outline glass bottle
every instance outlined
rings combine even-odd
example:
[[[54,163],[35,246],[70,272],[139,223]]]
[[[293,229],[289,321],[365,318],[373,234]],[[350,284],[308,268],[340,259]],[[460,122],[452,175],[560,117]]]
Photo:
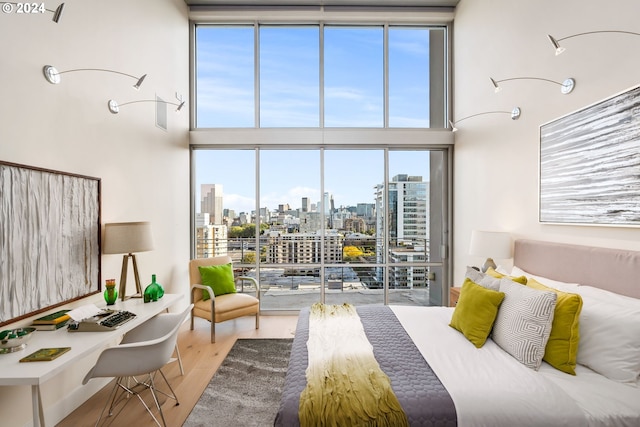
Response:
[[[152,276],[152,283],[148,285],[145,289],[144,294],[144,303],[156,301],[161,298],[164,294],[164,290],[160,284],[156,282],[156,276],[154,273]]]
[[[115,279],[107,279],[106,282],[106,289],[104,292],[104,298],[106,302],[107,305],[114,305],[116,301],[118,296],[118,292],[115,288]]]

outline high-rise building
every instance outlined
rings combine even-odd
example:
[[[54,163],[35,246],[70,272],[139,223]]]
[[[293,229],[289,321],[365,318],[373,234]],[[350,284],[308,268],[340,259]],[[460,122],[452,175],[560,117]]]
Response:
[[[268,242],[266,256],[266,263],[297,263],[301,264],[316,263],[320,263],[323,257],[322,250],[322,237],[320,233],[285,233],[278,231],[272,231],[268,233]],[[343,239],[343,235],[336,233],[328,233],[324,238],[324,261],[327,263],[338,263],[342,261]]]
[[[429,232],[429,183],[422,180],[422,176],[412,176],[401,174],[393,177],[389,183],[389,200],[384,206],[384,184],[380,184],[375,187],[376,205],[376,233],[378,244],[376,248],[377,262],[382,264],[386,255],[382,247],[385,213],[389,219],[388,230],[392,261],[408,261],[417,262],[428,261],[426,254],[428,246]],[[426,267],[402,267],[402,271],[392,269],[389,275],[391,288],[403,287],[426,286]],[[380,280],[382,277],[382,270],[378,269]]]
[[[357,203],[356,212],[359,217],[366,218],[372,218],[374,215],[374,204],[372,203]]]
[[[301,211],[304,212],[310,212],[311,207],[310,206],[309,198],[307,197],[303,197],[302,200],[302,206]]]
[[[209,213],[211,224],[223,224],[223,188],[222,184],[201,184],[201,213]]]
[[[226,255],[228,252],[228,229],[226,225],[199,224],[205,222],[198,220],[196,226],[196,258],[205,258],[222,255]]]

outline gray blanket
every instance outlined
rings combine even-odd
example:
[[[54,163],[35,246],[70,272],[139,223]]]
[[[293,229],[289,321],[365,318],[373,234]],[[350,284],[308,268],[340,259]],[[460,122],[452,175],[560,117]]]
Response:
[[[457,420],[454,403],[443,385],[427,363],[390,308],[386,306],[357,307],[367,337],[373,348],[374,354],[381,368],[389,377],[395,394],[403,408],[411,426],[456,426]],[[306,386],[306,377],[305,373],[308,363],[306,343],[308,339],[309,327],[309,308],[301,310],[297,326],[280,406],[274,425],[278,427],[292,427],[299,426],[298,414],[299,396]]]

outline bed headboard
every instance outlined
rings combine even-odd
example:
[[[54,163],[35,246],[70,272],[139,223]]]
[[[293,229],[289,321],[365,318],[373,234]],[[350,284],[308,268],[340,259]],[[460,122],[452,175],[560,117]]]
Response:
[[[592,286],[640,299],[640,251],[603,248],[523,239],[519,239],[515,241],[514,256],[514,265],[532,274],[547,277],[555,280]]]

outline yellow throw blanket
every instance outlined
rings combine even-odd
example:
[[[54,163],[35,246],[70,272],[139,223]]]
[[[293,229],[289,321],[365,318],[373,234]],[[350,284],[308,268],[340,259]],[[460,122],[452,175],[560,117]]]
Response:
[[[309,322],[309,339],[307,345],[309,364],[306,371],[307,385],[300,396],[299,415],[301,427],[334,426],[408,426],[408,421],[391,387],[390,379],[380,368],[373,354],[373,349],[366,336],[359,317],[354,307],[350,304],[336,305],[323,305],[318,303],[311,307]]]

